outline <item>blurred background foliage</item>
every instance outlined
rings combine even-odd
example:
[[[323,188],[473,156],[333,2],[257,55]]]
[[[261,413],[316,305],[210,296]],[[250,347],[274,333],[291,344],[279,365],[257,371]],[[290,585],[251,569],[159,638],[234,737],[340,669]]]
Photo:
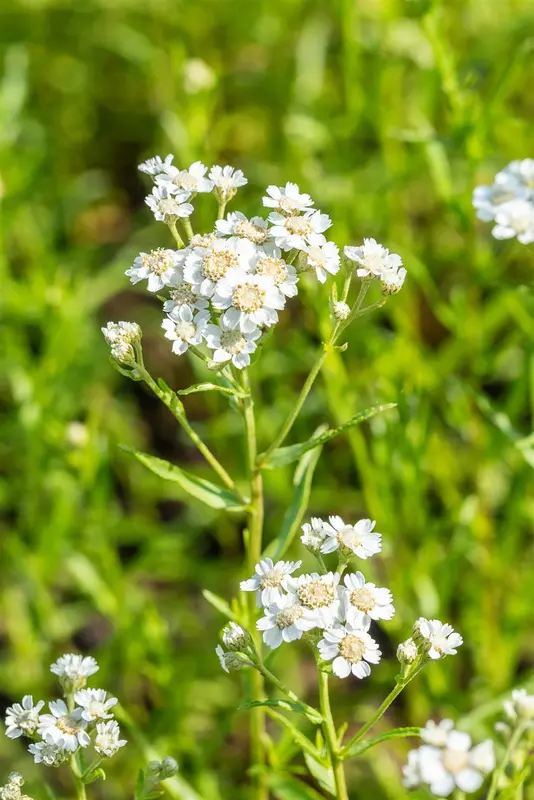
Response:
[[[470,192],[513,158],[533,157],[534,5],[526,0],[330,0],[144,0],[3,0],[0,9],[0,313],[0,507],[0,687],[2,708],[26,693],[50,696],[56,691],[47,665],[65,650],[91,652],[102,665],[97,682],[119,696],[134,725],[125,732],[132,744],[116,758],[113,779],[91,788],[98,797],[129,796],[137,767],[150,755],[173,755],[182,766],[170,793],[185,800],[246,797],[246,712],[235,712],[242,690],[239,677],[222,674],[213,651],[223,620],[200,596],[205,587],[230,599],[242,574],[241,521],[190,502],[118,449],[124,442],[206,473],[204,464],[158,401],[111,369],[99,327],[109,319],[133,319],[143,325],[146,359],[153,373],[180,389],[195,380],[194,365],[173,356],[161,334],[159,305],[122,275],[138,250],[172,243],[164,226],[153,222],[142,200],[148,186],[135,167],[144,158],[173,151],[176,162],[232,163],[249,177],[238,206],[254,214],[267,184],[296,180],[334,220],[333,236],[340,245],[373,235],[403,257],[410,276],[402,293],[350,331],[348,351],[331,357],[292,439],[306,439],[321,421],[344,420],[375,402],[398,402],[398,408],[327,446],[315,478],[310,513],[375,518],[385,541],[384,557],[365,570],[394,591],[398,615],[379,635],[387,659],[368,682],[340,681],[335,697],[338,714],[358,723],[379,702],[395,675],[394,649],[419,614],[451,620],[466,638],[460,655],[428,670],[390,712],[388,724],[423,724],[429,716],[454,715],[476,736],[491,732],[494,711],[509,688],[534,681],[532,495],[534,384],[532,247],[492,240],[489,227],[474,221]],[[255,370],[256,389],[263,397],[259,433],[265,445],[291,404],[312,360],[327,314],[326,291],[308,287],[305,305],[292,302]],[[243,475],[239,421],[221,398],[198,394],[186,404],[190,417],[231,471]],[[399,772],[406,746],[395,743],[350,767],[354,798],[404,798]],[[277,650],[273,666],[313,701],[313,668],[304,647]],[[274,538],[291,494],[290,468],[268,474],[267,531]],[[20,743],[1,738],[0,773],[16,768],[27,776],[29,795],[43,799],[47,794]],[[281,757],[273,778],[274,797],[296,800]],[[71,792],[55,771],[49,777],[59,795]],[[198,211],[204,226],[212,226],[209,198]]]

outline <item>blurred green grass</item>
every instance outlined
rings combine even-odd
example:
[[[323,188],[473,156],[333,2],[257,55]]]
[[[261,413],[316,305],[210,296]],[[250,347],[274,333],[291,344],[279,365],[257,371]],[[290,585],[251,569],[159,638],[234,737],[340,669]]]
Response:
[[[331,357],[293,437],[300,441],[325,419],[343,421],[370,403],[396,401],[399,409],[327,447],[315,477],[311,513],[374,517],[385,538],[385,557],[368,568],[394,592],[398,614],[380,637],[387,660],[364,686],[344,681],[336,693],[337,714],[357,722],[380,700],[395,674],[394,649],[419,614],[452,620],[467,640],[461,656],[429,670],[390,714],[390,723],[423,724],[428,715],[464,717],[475,735],[491,733],[493,702],[512,687],[534,679],[532,493],[534,391],[533,248],[491,240],[489,228],[475,221],[470,200],[472,188],[514,158],[532,157],[534,4],[523,0],[418,0],[239,2],[229,0],[76,2],[5,0],[0,8],[0,404],[0,618],[0,693],[4,706],[28,692],[48,696],[55,691],[47,665],[66,649],[90,650],[102,665],[98,682],[114,691],[156,752],[178,758],[182,775],[205,800],[246,796],[246,713],[234,711],[242,695],[238,679],[221,674],[213,649],[223,620],[200,597],[204,587],[230,598],[243,574],[239,522],[188,503],[117,448],[123,442],[204,471],[204,465],[157,402],[111,369],[98,327],[109,319],[136,319],[144,327],[146,356],[153,372],[179,389],[192,383],[194,366],[173,356],[160,334],[158,307],[122,275],[136,252],[167,241],[164,227],[152,223],[143,202],[145,187],[135,165],[149,155],[175,152],[177,162],[233,163],[250,178],[238,207],[257,211],[265,185],[294,179],[334,220],[333,236],[340,245],[372,235],[403,256],[410,275],[403,293],[351,331],[347,353]],[[326,323],[325,295],[309,286],[304,307],[292,304],[257,368],[256,380],[265,402],[259,423],[264,445],[284,417],[314,355],[316,314]],[[221,398],[198,396],[186,405],[192,419],[230,469],[243,474],[238,423]],[[406,750],[402,744],[383,748],[350,768],[354,798],[404,798],[398,771]],[[127,794],[144,754],[130,731],[131,746],[117,757],[112,780],[93,789],[102,798]],[[274,663],[302,693],[313,692],[313,672],[303,649],[277,652]],[[268,474],[267,530],[274,538],[290,496],[289,471]],[[16,767],[27,776],[32,797],[47,796],[19,743],[0,738],[0,774]],[[66,797],[71,789],[53,772],[55,788]],[[211,224],[208,202],[199,212],[206,227]]]

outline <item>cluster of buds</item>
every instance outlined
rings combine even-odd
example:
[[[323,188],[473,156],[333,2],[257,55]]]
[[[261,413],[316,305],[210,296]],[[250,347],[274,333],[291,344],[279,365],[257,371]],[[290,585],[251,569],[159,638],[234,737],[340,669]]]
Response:
[[[22,787],[24,783],[23,777],[17,772],[11,772],[8,776],[6,784],[0,788],[0,800],[32,800],[28,796],[22,793]]]

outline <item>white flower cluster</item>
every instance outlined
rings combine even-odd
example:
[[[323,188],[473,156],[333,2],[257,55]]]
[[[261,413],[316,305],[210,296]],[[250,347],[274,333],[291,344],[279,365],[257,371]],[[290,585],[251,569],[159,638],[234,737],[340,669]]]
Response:
[[[492,221],[496,223],[492,230],[492,235],[497,239],[509,239],[515,237],[523,244],[528,244],[534,242],[534,159],[514,160],[495,176],[494,183],[490,186],[479,186],[474,189],[473,198],[473,204],[477,212],[477,217],[484,221]]]
[[[390,252],[373,238],[365,238],[362,246],[356,247],[348,246],[344,248],[344,253],[347,258],[359,265],[356,272],[359,277],[369,279],[378,279],[381,283],[383,293],[387,295],[399,292],[403,285],[406,275],[406,270],[402,265],[402,260],[400,256]]]
[[[28,796],[22,793],[22,787],[24,783],[23,777],[17,772],[11,772],[8,776],[8,780],[6,784],[0,788],[0,800],[32,800]]]
[[[485,776],[495,769],[495,758],[493,742],[489,739],[474,747],[468,734],[454,730],[453,720],[444,719],[437,725],[431,720],[420,730],[424,745],[409,752],[407,765],[403,768],[404,785],[410,789],[426,785],[432,794],[439,797],[447,797],[457,788],[461,791],[468,793],[476,792],[483,783]]]
[[[106,326],[101,329],[105,339],[111,350],[111,356],[120,363],[127,365],[135,362],[135,345],[139,343],[141,338],[141,330],[137,323],[127,322],[122,321],[117,323],[112,322],[108,322]]]
[[[62,698],[49,703],[50,714],[40,714],[45,702],[41,700],[34,705],[32,695],[25,696],[20,704],[16,703],[6,710],[5,724],[7,737],[15,739],[24,736],[33,740],[28,749],[34,757],[34,761],[49,766],[58,766],[66,761],[80,748],[86,748],[92,745],[99,757],[112,757],[127,741],[120,738],[120,730],[111,710],[117,702],[117,698],[109,696],[104,689],[84,689],[88,677],[94,674],[99,668],[94,658],[73,654],[65,654],[49,667],[53,673],[58,676],[66,697],[72,700],[68,705]]]

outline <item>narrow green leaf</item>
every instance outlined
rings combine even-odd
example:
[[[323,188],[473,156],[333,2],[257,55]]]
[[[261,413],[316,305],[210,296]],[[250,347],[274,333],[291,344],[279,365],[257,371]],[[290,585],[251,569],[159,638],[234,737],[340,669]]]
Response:
[[[269,773],[267,781],[273,795],[279,800],[324,800],[324,797],[317,792],[312,788],[303,783],[298,779],[287,774],[275,773]]]
[[[207,602],[209,603],[221,613],[230,620],[234,621],[238,621],[238,619],[231,607],[224,599],[208,590],[203,590],[202,594]]]
[[[287,717],[270,707],[266,707],[266,714],[291,733],[295,742],[297,742],[303,752],[306,752],[319,761],[320,761],[321,755],[316,749],[313,744]]]
[[[369,408],[359,413],[349,420],[335,428],[326,430],[322,435],[313,437],[305,442],[276,449],[273,452],[266,461],[262,461],[262,455],[259,456],[259,462],[264,469],[273,469],[284,466],[298,459],[307,452],[325,443],[338,436],[343,432],[373,417],[377,414],[396,407],[397,403],[389,403]]]
[[[194,393],[203,392],[216,391],[242,398],[249,396],[244,392],[239,391],[233,388],[211,383],[198,383],[186,389],[176,391],[178,395],[189,395]]]
[[[334,774],[331,767],[326,767],[315,759],[308,753],[304,753],[304,758],[307,766],[311,774],[323,790],[336,798],[336,792]]]
[[[344,753],[344,758],[348,758],[362,754],[376,745],[388,740],[396,738],[416,737],[420,737],[421,728],[417,727],[405,727],[403,728],[396,728],[384,733],[370,739],[361,741],[356,743]]]
[[[99,779],[106,780],[106,773],[102,768],[98,768],[84,779],[84,784],[88,785],[95,782]]]
[[[305,715],[317,725],[321,720],[320,714],[318,714],[312,718],[311,713],[304,704],[296,702],[288,701],[284,699],[272,698],[268,698],[260,701],[249,701],[244,703],[239,706],[238,710],[243,710],[256,707],[261,707],[280,708],[284,710]]]
[[[138,774],[136,783],[134,791],[134,800],[139,800],[143,797],[144,781],[145,777],[144,772],[141,768]]]
[[[137,460],[158,476],[166,480],[177,483],[183,490],[205,504],[216,509],[224,509],[230,511],[238,511],[244,508],[242,503],[238,497],[228,490],[190,473],[167,461],[122,445],[124,450],[133,454]]]

